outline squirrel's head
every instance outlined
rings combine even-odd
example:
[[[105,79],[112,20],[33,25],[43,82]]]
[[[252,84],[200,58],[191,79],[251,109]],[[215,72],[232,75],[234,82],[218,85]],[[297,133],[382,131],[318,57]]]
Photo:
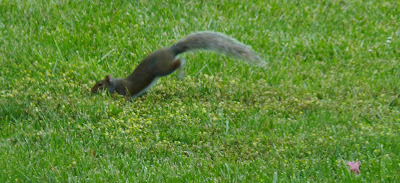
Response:
[[[94,95],[95,94],[99,92],[104,90],[108,90],[111,93],[113,93],[115,87],[114,87],[112,75],[108,75],[105,77],[106,78],[96,82],[96,84],[92,87],[91,91]]]

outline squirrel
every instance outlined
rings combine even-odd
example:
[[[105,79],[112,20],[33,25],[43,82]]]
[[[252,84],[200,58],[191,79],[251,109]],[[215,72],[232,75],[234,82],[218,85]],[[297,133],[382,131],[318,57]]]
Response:
[[[238,41],[237,40],[222,33],[209,31],[202,31],[191,34],[184,38],[178,41],[170,47],[162,48],[153,52],[143,59],[133,72],[128,76],[124,78],[113,78],[112,75],[108,75],[103,79],[95,83],[95,85],[90,89],[93,94],[100,92],[98,91],[106,90],[111,94],[116,93],[133,98],[140,96],[150,89],[157,81],[159,77],[167,76],[185,64],[185,59],[177,57],[180,54],[189,51],[202,49],[215,51],[244,59],[246,61],[261,67],[265,66],[266,62],[262,59],[248,46]]]

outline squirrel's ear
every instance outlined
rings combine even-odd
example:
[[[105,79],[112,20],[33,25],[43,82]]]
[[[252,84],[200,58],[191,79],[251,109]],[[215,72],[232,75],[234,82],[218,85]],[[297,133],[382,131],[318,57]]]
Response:
[[[111,83],[112,77],[111,73],[110,75],[107,75],[105,79],[107,83]]]

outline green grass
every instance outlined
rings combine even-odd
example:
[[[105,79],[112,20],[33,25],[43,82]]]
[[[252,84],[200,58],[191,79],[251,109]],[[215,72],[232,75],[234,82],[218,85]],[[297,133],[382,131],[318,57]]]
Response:
[[[270,0],[233,1],[86,1],[58,0],[49,2],[42,0],[0,0],[0,107],[0,182],[161,182],[400,182],[400,28],[400,1],[361,0],[291,1]],[[92,96],[89,91],[93,83],[108,74],[118,77],[127,76],[143,57],[159,48],[170,45],[186,35],[201,30],[212,30],[226,33],[251,46],[269,63],[266,69],[258,68],[216,53],[200,52],[183,54],[187,61],[185,78],[181,80],[174,74],[164,78],[144,96],[128,103],[123,97],[113,98],[105,94]],[[355,176],[348,171],[347,161],[361,161],[361,175]]]

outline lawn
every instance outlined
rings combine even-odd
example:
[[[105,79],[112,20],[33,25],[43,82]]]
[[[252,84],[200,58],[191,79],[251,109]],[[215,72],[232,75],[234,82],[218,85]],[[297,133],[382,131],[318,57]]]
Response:
[[[262,182],[400,182],[400,2],[396,0],[369,0],[283,1],[279,0],[163,1],[53,0],[0,0],[0,182]],[[122,96],[90,95],[90,87],[109,73],[116,77],[124,77],[131,73],[140,60],[153,51],[168,46],[192,32],[210,30],[222,32],[252,46],[268,64],[264,69],[218,53],[202,51],[182,54],[187,60],[184,79],[175,73],[163,78],[145,95],[129,102]],[[361,161],[360,175],[356,175],[349,171],[348,161]]]

